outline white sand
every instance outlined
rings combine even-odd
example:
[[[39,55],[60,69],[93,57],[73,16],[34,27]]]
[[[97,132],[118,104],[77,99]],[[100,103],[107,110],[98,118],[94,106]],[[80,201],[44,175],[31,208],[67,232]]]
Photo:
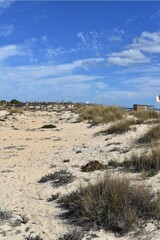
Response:
[[[108,160],[114,159],[121,161],[135,149],[135,139],[142,134],[149,127],[146,125],[136,126],[137,130],[134,129],[120,136],[115,135],[101,136],[94,137],[93,134],[105,128],[102,126],[89,128],[87,123],[74,123],[76,116],[68,112],[59,113],[51,112],[25,112],[21,114],[8,115],[7,111],[0,111],[0,119],[3,119],[5,115],[7,116],[4,122],[0,120],[0,148],[1,152],[0,165],[0,206],[2,210],[11,211],[13,217],[6,222],[0,223],[0,240],[22,240],[29,236],[34,236],[38,235],[45,240],[55,240],[73,227],[68,224],[66,220],[61,219],[59,216],[62,211],[56,202],[47,202],[47,199],[53,194],[58,193],[65,194],[77,189],[81,185],[87,184],[87,181],[93,181],[103,177],[104,171],[96,171],[92,173],[82,173],[79,168],[90,160],[98,160],[106,164]],[[76,177],[75,181],[65,186],[57,187],[52,187],[49,182],[41,184],[37,182],[41,177],[47,174],[62,169],[67,169],[73,173]],[[160,231],[157,230],[154,224],[145,226],[144,231],[148,232],[149,239],[160,239]],[[112,233],[105,232],[102,230],[96,232],[97,238],[93,238],[98,240],[115,240],[119,238]],[[149,186],[156,190],[158,190],[160,174],[146,181]],[[53,124],[58,127],[55,129],[40,129],[45,124]],[[121,240],[134,239],[129,234],[120,238]],[[22,223],[22,216],[28,217],[28,223]],[[21,223],[16,227],[15,221]],[[89,232],[84,239],[90,236]],[[138,239],[147,239],[142,236]],[[71,161],[63,163],[67,159]]]

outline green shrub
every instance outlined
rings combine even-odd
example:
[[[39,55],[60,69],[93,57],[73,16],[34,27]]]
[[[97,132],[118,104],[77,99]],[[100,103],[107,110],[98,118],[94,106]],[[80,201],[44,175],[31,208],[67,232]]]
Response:
[[[12,99],[10,102],[12,104],[16,104],[14,105],[18,104],[22,104],[21,103],[20,101],[16,99]]]
[[[96,184],[90,184],[86,187],[82,187],[77,191],[63,197],[59,199],[59,202],[67,211],[64,216],[72,220],[70,221],[75,224],[85,228],[85,227],[89,230],[96,227],[105,229],[106,230],[111,230],[116,233],[123,234],[131,230],[136,225],[140,226],[141,222],[151,219],[158,219],[160,211],[159,198],[156,198],[154,194],[150,192],[150,190],[141,185],[132,185],[129,179],[122,177],[116,177],[106,176],[104,180],[99,182]]]

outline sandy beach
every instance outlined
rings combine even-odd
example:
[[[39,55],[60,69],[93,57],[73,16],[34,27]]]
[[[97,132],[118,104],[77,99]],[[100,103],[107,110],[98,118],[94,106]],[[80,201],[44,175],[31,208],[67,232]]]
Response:
[[[0,111],[0,129],[1,133],[0,140],[1,157],[0,162],[0,210],[9,212],[11,216],[8,220],[0,222],[0,240],[7,240],[40,239],[49,240],[56,240],[65,233],[75,228],[66,221],[59,216],[63,211],[56,201],[47,202],[51,195],[58,193],[64,195],[77,189],[81,186],[85,186],[89,182],[93,182],[103,178],[106,172],[119,175],[118,170],[109,169],[105,171],[96,171],[89,173],[81,172],[81,166],[92,160],[97,160],[103,164],[107,164],[109,160],[114,160],[121,161],[135,151],[141,151],[144,149],[136,148],[134,142],[136,138],[144,133],[149,126],[144,124],[137,125],[128,132],[120,135],[95,136],[95,133],[107,127],[103,125],[92,127],[86,122],[77,122],[77,115],[68,111],[57,112],[39,111],[25,111],[21,114],[14,114],[10,115],[8,111]],[[121,237],[117,236],[111,232],[106,232],[103,230],[87,232],[83,239],[108,240],[150,239],[160,239],[160,232],[154,223],[148,223],[143,229],[143,233],[138,238],[134,236],[133,232]],[[64,186],[52,186],[50,182],[42,183],[38,182],[41,178],[49,173],[53,173],[60,170],[69,170],[75,177],[74,181]],[[160,174],[144,180],[144,184],[156,191],[159,189],[159,182]],[[135,179],[135,181],[140,181],[141,177],[138,173],[125,173],[129,176]],[[40,128],[46,124],[51,124],[56,125],[56,128],[50,129],[46,129]],[[38,236],[40,238],[30,238]],[[96,234],[92,239],[93,233]]]

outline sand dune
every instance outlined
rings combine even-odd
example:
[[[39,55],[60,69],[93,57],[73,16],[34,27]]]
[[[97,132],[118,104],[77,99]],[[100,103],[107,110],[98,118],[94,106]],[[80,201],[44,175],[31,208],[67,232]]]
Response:
[[[114,135],[94,137],[94,133],[104,129],[104,125],[90,128],[87,123],[76,123],[76,115],[68,111],[60,113],[43,111],[39,111],[35,112],[27,111],[22,114],[17,114],[9,115],[7,111],[0,111],[0,119],[5,121],[0,121],[0,129],[1,133],[0,140],[1,157],[0,162],[0,206],[1,210],[11,212],[12,217],[7,220],[0,223],[0,240],[16,240],[31,239],[31,236],[38,236],[45,240],[55,240],[64,233],[73,228],[67,221],[59,217],[63,210],[58,205],[55,201],[47,202],[47,199],[53,194],[59,193],[62,195],[77,189],[81,185],[85,185],[90,181],[95,181],[102,178],[105,173],[104,171],[96,171],[92,173],[82,173],[80,170],[81,166],[85,164],[90,160],[97,160],[105,164],[112,159],[122,161],[124,157],[130,155],[134,150],[134,140],[148,128],[148,125],[137,125],[135,129],[118,136]],[[37,183],[43,175],[67,168],[75,176],[75,180],[67,185],[54,187],[48,182],[44,184]],[[160,231],[152,224],[148,224],[144,229],[144,234],[138,239],[144,239],[148,233],[148,239],[160,239]],[[114,233],[101,231],[94,232],[98,237],[91,238],[91,232],[86,233],[85,239],[114,240],[119,239]],[[144,182],[155,190],[159,188],[159,178],[159,174]],[[132,232],[120,238],[122,240],[135,239]],[[57,127],[53,129],[44,129],[40,128],[45,124],[53,124]],[[128,174],[133,177],[138,179],[141,177],[137,174]],[[107,170],[116,174],[115,170]],[[137,152],[143,149],[136,149]]]

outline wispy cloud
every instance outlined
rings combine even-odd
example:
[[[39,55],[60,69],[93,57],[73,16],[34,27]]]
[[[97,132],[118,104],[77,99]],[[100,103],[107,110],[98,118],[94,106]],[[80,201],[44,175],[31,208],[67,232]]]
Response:
[[[104,36],[104,32],[101,32],[99,33],[93,30],[94,31],[86,32],[79,32],[78,31],[77,36],[80,40],[84,47],[85,47],[92,51],[98,51],[102,50],[102,37]]]
[[[93,61],[98,63],[102,59],[86,59],[84,60],[79,60],[64,64],[45,66],[34,65],[30,66],[16,66],[12,67],[6,66],[0,67],[1,76],[0,77],[0,88],[3,89],[3,97],[10,98],[20,95],[27,99],[31,100],[41,98],[43,97],[43,89],[44,91],[44,97],[48,101],[50,96],[53,101],[53,97],[55,96],[56,99],[63,100],[63,98],[67,100],[72,100],[72,96],[78,100],[77,96],[84,98],[89,95],[88,91],[92,88],[93,82],[102,81],[104,80],[104,76],[91,74],[85,72],[83,64],[87,61]],[[77,74],[80,69],[83,70],[83,74]],[[103,87],[102,84],[98,88]],[[40,91],[40,96],[38,95]]]
[[[112,33],[111,32],[109,37],[108,35],[108,40],[112,42],[117,42],[122,41],[126,33],[125,32],[123,29],[116,28],[112,30],[114,31]]]
[[[4,13],[15,1],[16,0],[0,0],[0,15]]]
[[[13,24],[1,24],[0,27],[0,36],[4,36],[5,37],[11,34],[15,29],[15,28]]]
[[[157,20],[157,18],[160,18],[160,8],[159,10],[155,12],[155,13],[150,16],[151,20]]]
[[[72,75],[76,69],[80,68],[84,69],[86,62],[93,62],[98,64],[100,62],[104,60],[102,59],[82,59],[84,60],[80,60],[74,61],[70,63],[55,65],[49,65],[51,66],[45,65],[47,66],[41,65],[19,66],[13,67],[5,67],[1,68],[2,74],[3,77],[6,78],[6,76],[10,76],[10,80],[11,80],[11,76],[13,76],[13,79],[12,79],[14,82],[15,77],[14,77],[16,73],[16,79],[21,81],[21,79],[27,80],[28,82],[28,79],[36,80],[53,78],[54,77],[61,76],[65,77],[67,75]],[[0,57],[1,59],[1,55],[0,53]],[[78,75],[79,77],[82,75]]]
[[[74,48],[66,49],[63,47],[54,48],[52,47],[48,47],[50,48],[46,48],[45,51],[46,57],[49,59],[51,59],[58,56],[63,55],[75,53],[79,52],[81,49],[80,47]]]

